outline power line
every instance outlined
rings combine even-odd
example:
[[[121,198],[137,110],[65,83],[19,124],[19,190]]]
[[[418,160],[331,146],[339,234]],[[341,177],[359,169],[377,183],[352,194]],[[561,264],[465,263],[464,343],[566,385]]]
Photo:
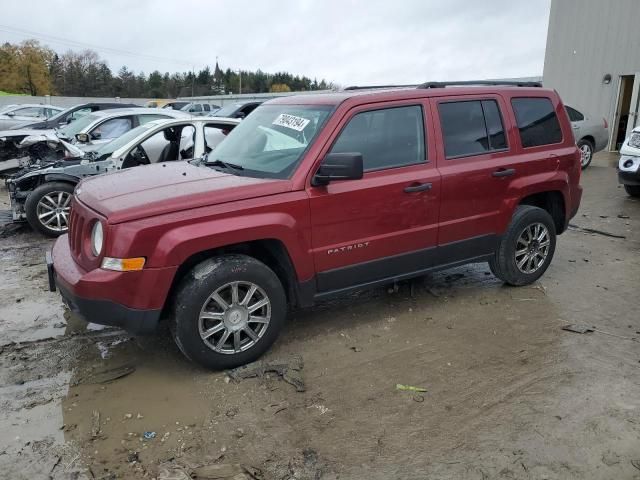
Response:
[[[179,64],[191,67],[198,65],[203,66],[197,62],[191,62],[171,58],[132,52],[88,43],[65,38],[47,34],[40,33],[20,28],[13,27],[6,25],[0,24],[0,31],[15,35],[26,35],[46,42],[55,43],[78,48],[88,48],[106,53],[138,58],[142,58],[150,60],[159,61],[167,63]]]

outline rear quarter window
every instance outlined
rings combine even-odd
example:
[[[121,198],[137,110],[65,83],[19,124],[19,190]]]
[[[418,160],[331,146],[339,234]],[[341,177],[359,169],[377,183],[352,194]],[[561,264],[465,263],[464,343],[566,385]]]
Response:
[[[560,143],[562,140],[562,133],[558,119],[552,103],[550,99],[541,97],[539,98],[513,98],[511,101],[515,116],[521,140],[522,146],[526,148]]]

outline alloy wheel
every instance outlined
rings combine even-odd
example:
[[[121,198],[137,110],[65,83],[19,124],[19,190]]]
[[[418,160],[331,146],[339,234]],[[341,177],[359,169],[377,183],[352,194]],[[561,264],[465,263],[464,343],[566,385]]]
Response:
[[[39,201],[36,209],[38,221],[49,230],[59,232],[63,232],[67,230],[71,206],[70,205],[72,194],[63,191],[52,192],[43,196]]]
[[[254,346],[267,330],[271,317],[271,302],[264,290],[259,286],[251,282],[238,281],[228,283],[215,290],[207,299],[201,309],[198,321],[199,334],[206,346],[218,353],[227,354],[233,354],[245,351]]]
[[[583,144],[580,148],[581,158],[581,166],[584,167],[590,163],[592,156],[592,151],[591,146],[587,144]]]
[[[526,227],[521,233],[516,243],[515,262],[518,269],[525,274],[531,274],[537,271],[544,263],[548,255],[550,246],[550,236],[549,231],[546,226],[541,223],[535,223]]]

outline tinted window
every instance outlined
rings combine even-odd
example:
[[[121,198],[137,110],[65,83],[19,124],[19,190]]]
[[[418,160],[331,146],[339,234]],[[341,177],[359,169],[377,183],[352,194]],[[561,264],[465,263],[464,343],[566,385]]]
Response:
[[[489,142],[489,146],[491,150],[499,150],[508,148],[502,120],[498,105],[495,100],[482,100],[482,105]]]
[[[410,165],[422,162],[426,160],[423,115],[421,106],[404,107],[392,108],[360,113],[354,116],[342,131],[333,146],[331,153],[357,152],[362,154],[365,171]]]
[[[562,134],[559,122],[555,112],[551,101],[547,98],[513,98],[512,103],[523,147],[532,147],[541,145],[554,144],[562,141]]]
[[[204,111],[208,111],[206,112],[210,111],[210,107],[209,104],[203,104],[203,107]]]
[[[566,106],[566,110],[568,114],[570,121],[574,122],[577,121],[583,121],[585,116],[576,110],[570,107]]]
[[[447,102],[438,105],[444,140],[446,157],[451,158],[481,154],[494,150],[499,150],[507,148],[507,144],[501,117],[496,101],[492,100],[477,101]]]

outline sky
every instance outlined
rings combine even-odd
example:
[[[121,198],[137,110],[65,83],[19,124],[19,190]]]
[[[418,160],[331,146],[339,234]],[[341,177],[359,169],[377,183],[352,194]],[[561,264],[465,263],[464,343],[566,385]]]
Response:
[[[217,57],[222,68],[257,70],[272,73],[283,71],[329,81],[340,85],[405,84],[429,81],[542,76],[550,0],[253,0],[105,0],[92,2],[69,0],[22,0],[3,3],[0,19],[0,42],[18,42],[28,38],[36,38],[58,52],[93,48],[115,73],[124,65],[137,72],[198,70],[206,65],[214,66]]]

